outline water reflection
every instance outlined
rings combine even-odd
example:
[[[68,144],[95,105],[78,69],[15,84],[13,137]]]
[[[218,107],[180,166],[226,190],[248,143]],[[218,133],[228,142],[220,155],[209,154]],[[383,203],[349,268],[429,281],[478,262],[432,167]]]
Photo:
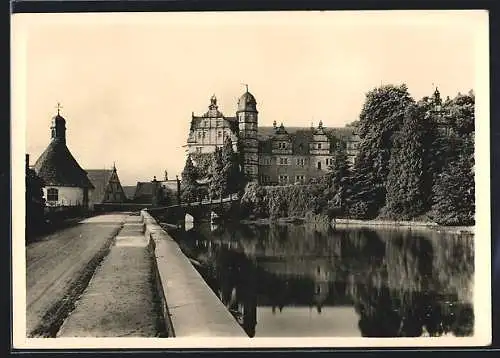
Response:
[[[458,336],[472,336],[474,318],[471,295],[473,270],[473,237],[427,231],[344,229],[322,230],[305,225],[250,226],[246,225],[225,226],[206,223],[186,233],[178,233],[176,237],[183,251],[198,263],[197,267],[211,287],[250,336],[287,334],[295,336],[361,335],[367,337],[408,337],[453,335]],[[349,323],[354,327],[350,332],[341,326]]]

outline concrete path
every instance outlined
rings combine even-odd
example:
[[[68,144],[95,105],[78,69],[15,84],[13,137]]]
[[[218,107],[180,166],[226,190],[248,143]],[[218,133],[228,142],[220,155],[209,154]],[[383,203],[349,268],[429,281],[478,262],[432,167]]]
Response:
[[[83,290],[99,262],[106,253],[109,246],[127,216],[126,214],[112,214],[93,217],[82,221],[75,226],[61,230],[43,237],[39,241],[29,244],[26,249],[26,291],[26,328],[27,336],[54,336],[57,330],[78,296]]]
[[[59,330],[57,337],[121,337],[125,336],[142,337],[153,337],[163,335],[162,320],[161,313],[155,300],[152,259],[151,254],[147,246],[148,242],[143,233],[143,225],[140,216],[128,216],[108,255],[97,269],[87,288],[78,301],[74,309]]]

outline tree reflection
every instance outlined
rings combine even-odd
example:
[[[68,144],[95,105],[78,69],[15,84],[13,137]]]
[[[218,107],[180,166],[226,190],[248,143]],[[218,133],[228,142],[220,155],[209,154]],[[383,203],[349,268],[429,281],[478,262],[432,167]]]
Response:
[[[451,332],[456,335],[472,335],[473,317],[471,305],[457,305],[458,298],[457,294],[449,294],[446,298],[441,294],[442,286],[439,281],[435,279],[437,275],[434,271],[434,252],[433,245],[427,238],[413,234],[413,235],[397,235],[385,241],[385,253],[383,263],[376,260],[371,262],[370,269],[366,276],[356,276],[354,283],[356,287],[352,292],[356,310],[360,317],[359,322],[359,327],[363,336],[368,337],[418,337],[426,333],[430,336],[437,337]]]
[[[423,335],[438,336],[451,333],[457,336],[468,336],[473,334],[474,314],[468,295],[473,269],[473,241],[454,237],[450,238],[431,233],[421,234],[415,231],[395,230],[339,229],[324,231],[305,225],[223,227],[207,233],[205,238],[193,234],[181,246],[190,246],[182,250],[212,269],[205,271],[206,280],[249,335],[255,335],[257,305],[269,305],[274,315],[284,311],[287,305],[308,306],[321,314],[325,306],[352,304],[359,317],[358,327],[364,337],[418,337]]]

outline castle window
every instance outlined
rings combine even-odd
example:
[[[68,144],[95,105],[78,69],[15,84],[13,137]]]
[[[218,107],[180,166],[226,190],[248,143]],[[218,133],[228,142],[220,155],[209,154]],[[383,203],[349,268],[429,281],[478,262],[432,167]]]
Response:
[[[321,170],[322,166],[321,164],[322,164],[319,160],[317,163],[317,169]]]
[[[287,143],[285,142],[279,142],[278,144],[278,148],[281,149],[286,149],[287,147]]]
[[[298,158],[296,162],[298,166],[304,166],[305,162],[303,158]]]
[[[279,164],[282,165],[288,165],[288,158],[279,158]]]
[[[219,126],[221,126],[221,121],[217,121],[217,126],[221,127]]]
[[[204,121],[204,127],[208,127],[208,122],[206,121]]]
[[[222,132],[220,131],[218,131],[218,138],[221,138],[222,136]]]
[[[288,176],[286,175],[279,175],[279,182],[283,184],[284,183],[288,183]]]
[[[58,189],[56,188],[51,188],[47,189],[47,201],[52,201],[50,202],[56,201],[57,203],[58,199]]]
[[[296,178],[296,182],[298,182],[303,183],[305,179],[305,176],[303,175],[297,175]]]
[[[321,149],[321,143],[318,143],[317,146],[318,149]]]
[[[202,148],[201,147],[197,147],[196,149],[196,153],[201,153],[202,152]]]
[[[198,132],[198,138],[201,138],[202,134],[201,132]]]
[[[261,178],[263,184],[266,184],[270,182],[270,176],[266,175],[262,175]]]
[[[204,139],[206,136],[206,132],[203,132],[203,135],[202,135]]]

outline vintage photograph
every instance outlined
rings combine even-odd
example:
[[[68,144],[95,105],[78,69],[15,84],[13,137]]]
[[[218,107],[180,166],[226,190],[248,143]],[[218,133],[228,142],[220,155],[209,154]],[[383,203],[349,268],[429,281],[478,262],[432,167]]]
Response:
[[[309,11],[301,12],[256,12],[17,14],[12,17],[13,218],[14,348],[315,347],[485,345],[491,342],[488,15],[486,11]]]

